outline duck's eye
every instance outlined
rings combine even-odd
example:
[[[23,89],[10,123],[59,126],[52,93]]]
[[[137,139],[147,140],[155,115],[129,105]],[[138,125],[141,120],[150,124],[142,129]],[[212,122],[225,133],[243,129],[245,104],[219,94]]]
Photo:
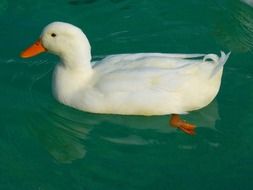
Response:
[[[56,37],[56,34],[54,33],[51,34],[52,37]]]

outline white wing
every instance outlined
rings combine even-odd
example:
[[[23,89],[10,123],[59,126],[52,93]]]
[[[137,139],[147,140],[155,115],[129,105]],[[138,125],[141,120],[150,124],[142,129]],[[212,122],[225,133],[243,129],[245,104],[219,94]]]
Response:
[[[138,53],[136,54],[125,54],[113,55],[105,57],[103,60],[95,62],[92,63],[95,70],[101,71],[105,73],[106,72],[110,72],[114,70],[122,69],[143,68],[148,67],[163,68],[167,68],[179,67],[185,64],[196,62],[196,59],[192,59],[195,58],[200,58],[197,60],[203,60],[203,58],[205,54],[173,54],[151,53]]]
[[[156,90],[161,89],[173,91],[174,87],[178,86],[182,82],[187,79],[187,75],[191,76],[195,73],[198,68],[195,64],[199,64],[203,62],[203,58],[199,59],[194,59],[192,58],[203,57],[203,54],[170,54],[148,53],[142,53],[138,54],[127,54],[115,55],[109,56],[94,65],[95,73],[96,71],[98,77],[94,82],[97,88],[103,91],[111,92],[116,91],[126,92],[147,90],[148,89]]]

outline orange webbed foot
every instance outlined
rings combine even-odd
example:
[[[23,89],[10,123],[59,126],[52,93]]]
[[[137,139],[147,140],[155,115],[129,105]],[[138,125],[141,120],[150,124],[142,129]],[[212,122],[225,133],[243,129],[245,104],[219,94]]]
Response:
[[[180,120],[182,119],[178,116],[180,115],[174,114],[172,114],[170,121],[171,126],[174,127],[175,127],[190,135],[194,135],[196,134],[195,131],[196,126],[192,124],[185,122],[187,121]]]

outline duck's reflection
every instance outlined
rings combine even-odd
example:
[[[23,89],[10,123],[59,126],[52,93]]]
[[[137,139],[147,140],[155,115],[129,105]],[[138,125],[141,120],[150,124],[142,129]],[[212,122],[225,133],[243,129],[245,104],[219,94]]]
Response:
[[[70,163],[75,160],[84,158],[87,152],[87,144],[90,140],[94,142],[100,139],[111,143],[133,145],[145,145],[154,143],[158,143],[159,140],[147,135],[147,134],[156,133],[158,138],[161,134],[165,135],[171,133],[176,133],[181,134],[176,129],[169,126],[168,123],[169,117],[167,116],[144,117],[140,116],[128,116],[110,115],[92,114],[78,111],[55,102],[48,106],[44,107],[40,106],[40,111],[30,118],[31,127],[30,127],[33,133],[42,145],[50,154],[54,159],[61,163]],[[207,127],[211,129],[215,129],[215,123],[218,118],[219,120],[218,107],[217,102],[215,101],[208,106],[200,111],[194,112],[186,116],[188,120],[200,127]]]
[[[82,123],[80,123],[74,120],[71,120],[71,118],[63,117],[56,112],[53,111],[43,110],[43,112],[40,112],[31,118],[31,125],[32,123],[31,129],[33,133],[42,144],[45,149],[58,161],[64,163],[69,163],[76,159],[80,159],[84,157],[86,153],[85,146],[82,142],[86,139],[89,132],[90,128]]]

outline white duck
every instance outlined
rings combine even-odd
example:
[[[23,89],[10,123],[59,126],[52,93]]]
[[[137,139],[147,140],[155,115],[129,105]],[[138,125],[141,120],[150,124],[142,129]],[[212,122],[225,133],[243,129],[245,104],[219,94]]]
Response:
[[[218,92],[220,87],[223,67],[229,56],[221,52],[221,58],[214,54],[173,54],[151,53],[125,54],[114,55],[108,56],[101,60],[96,62],[91,62],[91,52],[89,42],[82,30],[70,24],[61,22],[54,22],[45,27],[38,41],[21,53],[21,57],[25,58],[34,56],[42,52],[47,51],[57,55],[61,58],[61,63],[57,65],[54,72],[53,87],[53,92],[56,99],[66,105],[89,112],[98,113],[130,115],[159,115],[172,114],[170,121],[171,125],[180,129],[189,134],[195,134],[194,130],[195,126],[180,119],[178,114],[182,114],[205,107],[214,99]]]

